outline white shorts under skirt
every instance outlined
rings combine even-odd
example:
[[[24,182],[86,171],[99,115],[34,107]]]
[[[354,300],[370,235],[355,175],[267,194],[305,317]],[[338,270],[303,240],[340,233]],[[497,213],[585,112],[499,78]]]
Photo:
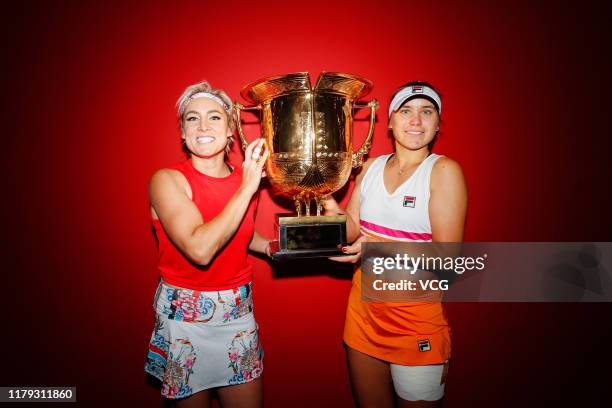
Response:
[[[230,290],[207,292],[194,290],[173,288],[161,282],[156,293],[154,304],[156,315],[155,327],[150,341],[145,371],[162,382],[162,396],[173,399],[186,398],[199,391],[216,387],[246,383],[259,377],[263,371],[263,353],[258,336],[258,327],[253,314],[251,283]]]
[[[448,362],[444,364],[417,366],[407,366],[394,364],[390,364],[391,374],[395,390],[399,397],[405,400],[412,401],[417,401],[421,400],[428,401],[436,401],[444,397],[445,379],[448,367]]]

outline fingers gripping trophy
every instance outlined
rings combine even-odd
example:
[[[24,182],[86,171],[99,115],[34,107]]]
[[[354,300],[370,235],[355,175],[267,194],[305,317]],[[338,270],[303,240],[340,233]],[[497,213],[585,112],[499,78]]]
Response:
[[[322,72],[313,89],[307,71],[261,79],[244,87],[241,92],[242,97],[252,105],[244,106],[238,103],[234,105],[238,119],[238,130],[244,150],[248,144],[240,124],[240,110],[259,110],[263,139],[269,154],[265,166],[274,193],[291,198],[294,202],[297,215],[277,215],[275,225],[277,239],[272,250],[273,259],[280,260],[296,258],[342,255],[340,247],[346,245],[346,219],[345,215],[331,216],[321,216],[323,198],[337,191],[347,182],[352,168],[360,167],[371,146],[377,101],[373,100],[366,104],[357,104],[356,101],[368,94],[373,86],[369,80],[345,73]],[[362,146],[353,153],[353,110],[359,108],[370,108],[370,123],[367,136]],[[314,214],[311,215],[311,205],[314,201]]]

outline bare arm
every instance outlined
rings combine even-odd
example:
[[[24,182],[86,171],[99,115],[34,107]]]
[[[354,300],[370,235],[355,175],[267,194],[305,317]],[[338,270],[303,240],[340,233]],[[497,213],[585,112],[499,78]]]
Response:
[[[458,163],[451,159],[444,157],[437,160],[433,168],[430,185],[431,193],[429,205],[429,213],[432,230],[432,241],[437,242],[462,242],[467,208],[467,189],[463,173]]]
[[[360,231],[360,188],[362,180],[367,170],[374,160],[371,158],[365,162],[362,170],[356,178],[353,190],[346,207],[346,209],[342,209],[332,196],[325,200],[323,204],[325,211],[325,215],[330,215],[343,214],[347,216],[347,241],[352,242],[358,238]]]
[[[370,157],[365,163],[362,170],[356,178],[354,187],[352,193],[345,210],[342,210],[334,199],[330,197],[324,204],[326,215],[331,215],[335,213],[347,214],[347,240],[353,244],[343,248],[343,252],[351,256],[333,257],[328,258],[334,261],[346,263],[355,263],[360,259],[361,243],[366,240],[365,236],[360,236],[360,193],[362,180],[368,169],[375,159]],[[373,240],[369,236],[367,240]]]
[[[257,140],[247,147],[245,154],[245,161],[243,165],[243,180],[240,187],[217,216],[210,220],[204,221],[197,207],[190,198],[188,194],[186,181],[180,172],[166,169],[160,170],[153,175],[149,187],[150,197],[153,213],[160,219],[161,223],[172,242],[192,261],[198,264],[207,265],[215,255],[228,241],[237,229],[245,214],[253,195],[257,190],[262,172],[262,168],[268,153],[266,151],[258,164],[252,158],[252,152],[256,144],[261,146],[261,140]]]
[[[270,249],[270,240],[265,238],[256,231],[255,231],[252,239],[249,245],[250,250],[255,252],[265,254],[269,257],[271,256]]]

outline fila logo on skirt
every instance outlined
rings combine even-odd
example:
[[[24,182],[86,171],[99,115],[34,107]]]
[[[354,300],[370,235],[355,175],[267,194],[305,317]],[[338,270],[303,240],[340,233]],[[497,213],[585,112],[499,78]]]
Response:
[[[412,196],[404,196],[403,201],[403,207],[406,207],[415,208],[415,205],[416,197]]]
[[[429,339],[420,339],[422,340],[417,340],[418,344],[419,351],[422,352],[431,351],[431,347]]]

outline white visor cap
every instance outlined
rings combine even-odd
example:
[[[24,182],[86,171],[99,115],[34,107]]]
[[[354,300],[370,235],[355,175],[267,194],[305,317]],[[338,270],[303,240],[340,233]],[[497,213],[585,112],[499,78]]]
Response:
[[[413,97],[424,96],[429,98],[434,101],[437,106],[439,115],[441,114],[442,108],[441,99],[437,92],[436,92],[431,88],[425,85],[415,85],[413,86],[409,86],[402,89],[397,93],[391,102],[389,106],[389,119],[393,111],[394,113],[406,100]]]

